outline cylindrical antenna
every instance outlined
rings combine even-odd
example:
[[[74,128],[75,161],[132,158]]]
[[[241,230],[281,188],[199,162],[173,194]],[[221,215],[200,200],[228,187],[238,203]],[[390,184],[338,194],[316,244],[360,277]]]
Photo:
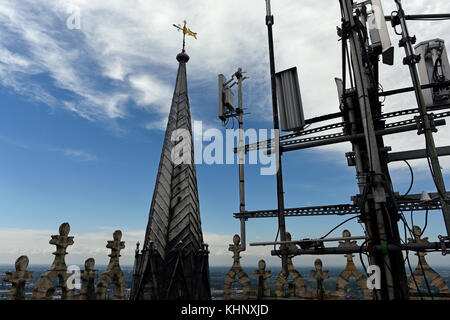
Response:
[[[266,0],[266,8],[267,16],[271,16],[272,15],[271,12],[271,7],[270,0]]]

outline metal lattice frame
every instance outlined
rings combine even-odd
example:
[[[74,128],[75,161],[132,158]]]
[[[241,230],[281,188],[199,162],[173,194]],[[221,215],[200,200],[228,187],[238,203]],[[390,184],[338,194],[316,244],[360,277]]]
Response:
[[[340,216],[353,214],[356,215],[361,214],[360,209],[357,205],[349,204],[341,204],[337,205],[323,206],[292,208],[285,209],[285,216],[289,217],[296,216],[326,216],[335,215]],[[441,210],[442,207],[439,201],[424,202],[419,200],[404,200],[398,202],[399,207],[399,211],[413,211],[436,210]],[[246,211],[245,213],[234,213],[234,217],[238,219],[245,218],[274,218],[278,216],[278,210],[275,209],[271,210]]]
[[[289,140],[298,137],[339,128],[345,127],[345,122],[342,122],[334,124],[323,126],[317,128],[306,130],[296,133],[283,136],[280,137],[280,146],[285,146],[310,142],[330,139],[338,137],[342,137],[346,136],[343,132],[301,139]],[[410,109],[383,114],[379,119],[386,119],[401,116],[416,114],[420,111],[417,109]],[[247,152],[262,149],[269,149],[272,145],[272,140],[268,140],[244,146]],[[386,124],[384,129],[395,128],[417,123],[417,119],[410,119]],[[441,119],[446,117],[450,117],[450,111],[442,112],[443,113],[434,114],[434,119]],[[233,150],[237,153],[237,147]]]

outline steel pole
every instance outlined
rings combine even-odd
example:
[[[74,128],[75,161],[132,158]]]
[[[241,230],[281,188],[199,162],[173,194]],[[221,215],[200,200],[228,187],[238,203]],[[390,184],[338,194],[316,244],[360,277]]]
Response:
[[[409,67],[417,102],[424,127],[424,131],[426,143],[426,147],[431,164],[433,178],[441,200],[443,215],[447,233],[447,236],[450,236],[450,207],[443,196],[446,194],[446,188],[442,173],[436,148],[431,125],[424,99],[419,75],[416,67],[417,61],[415,58],[415,52],[413,49],[411,38],[409,35],[404,11],[400,0],[395,0],[398,10],[398,16],[400,20],[400,24],[402,29],[402,41],[406,54],[405,63],[407,63]]]
[[[243,213],[245,212],[245,176],[244,171],[245,159],[244,136],[244,123],[243,100],[243,92],[242,88],[243,80],[243,75],[242,70],[240,67],[235,74],[238,80],[238,109],[239,116],[238,120],[239,124],[239,151],[238,155],[239,161],[239,181],[240,203],[240,212]],[[241,246],[242,250],[246,250],[246,241],[245,218],[240,218],[241,228]]]
[[[369,89],[371,85],[368,75],[369,70],[363,62],[363,54],[366,44],[361,42],[358,37],[357,26],[353,12],[353,0],[341,0],[343,12],[343,17],[349,24],[351,31],[349,39],[350,43],[352,68],[355,75],[354,77],[357,91],[366,142],[367,152],[369,156],[369,173],[374,178],[372,190],[374,198],[373,209],[370,214],[375,218],[370,223],[368,227],[369,236],[378,242],[382,239],[386,239],[386,231],[383,216],[383,205],[385,205],[386,199],[385,190],[381,179],[382,175],[382,170],[376,135],[372,115],[372,111],[371,102],[369,96]],[[393,276],[391,270],[391,263],[388,253],[383,253],[379,267],[384,271],[383,273],[386,286],[383,291],[387,299],[391,300],[395,299],[393,280]],[[378,236],[375,236],[374,231],[378,232]]]
[[[274,23],[274,18],[271,12],[270,0],[266,0],[266,23],[268,31],[268,41],[269,49],[270,67],[273,114],[273,124],[275,132],[275,137],[276,145],[279,146],[279,125],[278,110],[276,89],[276,85],[275,72],[276,74],[273,41],[273,32],[272,28]],[[279,147],[275,148],[276,160],[276,167],[277,171],[276,175],[277,179],[277,191],[278,213],[278,221],[280,237],[281,241],[286,241],[286,229],[284,211],[284,197],[282,171],[281,150]],[[282,253],[282,269],[287,276],[287,255]],[[283,245],[281,247],[281,251],[284,252],[287,246]]]

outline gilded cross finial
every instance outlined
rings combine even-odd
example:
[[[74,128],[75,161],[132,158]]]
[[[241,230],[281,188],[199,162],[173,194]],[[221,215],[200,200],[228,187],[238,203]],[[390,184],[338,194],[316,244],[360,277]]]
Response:
[[[178,31],[183,31],[183,47],[182,51],[184,54],[185,50],[185,36],[188,35],[194,37],[196,40],[197,38],[197,33],[194,32],[187,28],[187,22],[188,21],[184,20],[184,24],[183,28],[179,23],[178,25],[174,24],[173,25],[174,27],[178,29]]]

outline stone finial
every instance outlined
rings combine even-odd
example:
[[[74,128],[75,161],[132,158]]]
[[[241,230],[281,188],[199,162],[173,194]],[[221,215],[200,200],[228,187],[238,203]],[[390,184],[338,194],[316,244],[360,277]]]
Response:
[[[283,269],[277,277],[275,288],[275,293],[277,297],[282,297],[286,295],[284,292],[284,287],[287,285],[289,288],[289,297],[298,297],[302,298],[306,297],[306,287],[305,282],[302,276],[298,271],[293,264],[292,260],[294,256],[287,256],[287,274]],[[288,249],[293,250],[297,248],[296,244],[292,243],[287,245]],[[292,241],[292,237],[290,233],[286,231],[286,241]],[[292,276],[292,281],[288,281],[288,276]]]
[[[56,246],[56,252],[54,252],[55,258],[53,264],[50,269],[51,270],[67,269],[65,262],[65,255],[67,255],[67,248],[74,244],[74,236],[68,236],[70,231],[70,227],[69,223],[63,223],[59,228],[59,235],[52,235],[49,243]]]
[[[254,270],[254,277],[259,280],[258,281],[258,298],[260,299],[263,297],[267,297],[271,296],[270,288],[269,290],[267,287],[266,279],[273,277],[270,270],[266,271],[265,269],[266,267],[266,263],[263,259],[258,262],[258,270]]]
[[[244,251],[242,245],[240,244],[241,240],[239,235],[235,234],[233,238],[233,244],[229,244],[229,251],[233,252],[233,264],[231,268],[225,277],[224,284],[224,299],[228,300],[231,299],[232,293],[231,287],[235,280],[236,275],[238,278],[238,282],[242,284],[243,288],[244,299],[248,298],[251,292],[251,284],[250,280],[248,276],[243,269],[240,264],[240,258],[241,260],[240,252]]]
[[[326,279],[329,278],[328,273],[328,271],[323,271],[323,264],[321,260],[322,259],[316,259],[314,263],[315,269],[316,270],[312,270],[312,272],[311,276],[314,278]]]
[[[98,270],[94,270],[95,264],[95,260],[92,258],[90,258],[85,261],[85,270],[80,271],[80,275],[82,286],[81,284],[80,296],[80,300],[96,300],[95,288],[94,284],[95,280],[98,276]]]
[[[125,296],[125,280],[124,275],[119,263],[120,251],[125,248],[125,242],[121,241],[122,237],[122,233],[120,230],[116,230],[113,234],[113,241],[108,241],[106,247],[111,250],[111,253],[109,254],[110,260],[109,264],[107,268],[100,278],[97,284],[96,297],[97,300],[105,300],[108,286],[112,284],[114,285],[114,300],[123,300]]]
[[[293,250],[297,249],[297,247],[295,243],[291,243],[287,244],[288,251],[289,250]],[[292,237],[290,233],[288,232],[286,232],[286,241],[288,241],[288,242],[292,241]]]
[[[434,287],[438,289],[440,293],[449,293],[449,289],[443,278],[433,269],[430,267],[425,258],[426,254],[425,252],[417,252],[416,254],[418,257],[418,264],[416,268],[413,272],[408,281],[409,291],[411,293],[419,293],[419,288],[424,285],[424,277],[426,277],[430,280],[429,285],[430,287]],[[414,225],[413,232],[414,239],[410,238],[408,240],[409,243],[429,243],[428,237],[422,238],[423,233],[420,227]],[[449,298],[442,298],[446,300]]]
[[[113,241],[108,241],[107,245],[106,247],[110,249],[111,249],[111,254],[108,256],[112,258],[113,260],[118,262],[120,256],[120,251],[125,248],[125,242],[121,241],[122,237],[122,233],[120,230],[116,230],[113,234]]]
[[[311,271],[311,277],[317,280],[317,290],[315,294],[313,292],[313,298],[317,298],[317,299],[321,300],[325,299],[326,295],[325,288],[324,290],[323,282],[324,280],[329,278],[328,271],[324,271],[323,269],[323,265],[321,259],[316,259],[314,264],[316,269]]]
[[[414,237],[415,238],[408,238],[408,242],[411,243],[429,243],[428,237],[426,237],[422,238],[422,231],[420,227],[418,226],[413,226],[412,232]],[[417,252],[416,255],[420,257],[418,258],[425,257],[427,254],[425,252]]]
[[[233,237],[233,244],[230,244],[229,247],[229,251],[233,252],[233,264],[240,264],[240,258],[241,260],[240,252],[244,251],[240,243],[241,241],[241,239],[239,235],[235,234]]]
[[[52,254],[56,255],[50,269],[43,273],[35,285],[33,292],[32,299],[37,300],[51,300],[55,291],[54,283],[54,279],[59,278],[59,286],[62,291],[61,300],[70,300],[74,298],[74,289],[67,286],[67,281],[71,274],[67,272],[67,267],[65,261],[65,257],[67,254],[67,248],[74,243],[73,236],[69,236],[70,228],[69,223],[63,223],[59,228],[59,235],[52,235],[49,243],[56,246],[56,251]]]
[[[29,263],[29,260],[27,256],[20,256],[15,263],[15,267],[16,271],[7,271],[4,276],[3,281],[11,283],[11,289],[8,296],[7,300],[25,300],[25,288],[26,282],[29,282],[33,280],[32,271],[26,271]]]
[[[346,239],[348,240],[346,240],[339,242],[339,247],[353,247],[357,246],[357,241],[353,241]],[[346,230],[344,230],[342,236],[345,238],[350,238],[351,236],[351,235],[350,231]],[[354,254],[346,254],[345,257],[346,257],[348,262],[353,261]]]
[[[339,274],[336,284],[336,292],[335,294],[337,299],[346,299],[345,289],[350,283],[350,276],[355,276],[356,284],[362,288],[365,298],[368,299],[371,297],[371,294],[367,287],[366,283],[367,279],[359,269],[355,265],[353,260],[354,254],[346,254],[347,262],[345,269]],[[339,247],[354,247],[358,246],[356,241],[347,240],[339,242]],[[351,237],[350,231],[344,230],[342,235],[345,239]]]

